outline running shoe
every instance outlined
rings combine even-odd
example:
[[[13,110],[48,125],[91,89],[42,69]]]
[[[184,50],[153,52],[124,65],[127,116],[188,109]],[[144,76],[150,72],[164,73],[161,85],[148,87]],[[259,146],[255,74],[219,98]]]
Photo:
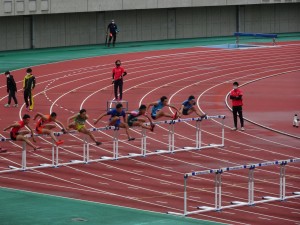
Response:
[[[14,104],[13,107],[18,107],[18,104]]]
[[[131,137],[127,139],[129,140],[127,141],[132,141],[136,139],[132,137]]]
[[[60,140],[56,142],[57,147],[58,146],[64,143],[64,141],[62,140]]]
[[[10,108],[10,104],[5,104],[4,107],[8,108],[9,106]]]
[[[245,131],[245,128],[243,127],[242,126],[240,130],[242,131]]]
[[[34,148],[34,151],[41,149],[43,147],[37,146],[38,147]]]
[[[153,124],[151,124],[151,129],[150,129],[153,133],[155,125]]]
[[[96,145],[98,146],[102,144],[102,142],[96,141]]]
[[[0,153],[6,153],[8,151],[5,149],[0,149]]]
[[[205,114],[204,113],[201,117],[200,115],[201,119],[204,119],[208,116]]]
[[[177,119],[177,111],[176,111],[173,116],[172,118],[173,120]]]
[[[234,127],[230,130],[235,131],[237,130],[237,127]]]

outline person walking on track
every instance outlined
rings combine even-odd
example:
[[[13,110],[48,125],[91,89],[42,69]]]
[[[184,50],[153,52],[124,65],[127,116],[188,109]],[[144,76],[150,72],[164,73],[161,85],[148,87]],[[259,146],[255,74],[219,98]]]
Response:
[[[86,129],[85,124],[87,119],[89,118],[87,114],[85,109],[81,109],[79,113],[75,114],[75,115],[68,118],[68,128],[71,129],[77,130],[77,131],[87,135],[95,142],[97,146],[101,145],[102,143],[96,140],[94,136],[90,130]],[[72,123],[71,120],[74,120]]]
[[[151,118],[155,120],[162,117],[168,117],[173,119],[173,120],[178,118],[178,116],[179,112],[177,108],[169,104],[168,105],[168,100],[166,96],[162,96],[159,101],[150,103],[147,107],[147,112],[152,105],[151,114]],[[175,110],[175,114],[173,115],[172,115],[169,113],[162,111],[162,109],[166,106],[172,108]]]
[[[35,76],[32,75],[32,69],[30,68],[29,67],[26,71],[27,73],[24,78],[23,83],[24,99],[26,106],[26,110],[28,111],[32,111],[34,106],[34,101],[32,91],[34,90],[36,83]]]
[[[123,77],[127,75],[127,73],[123,67],[121,67],[121,62],[120,60],[116,60],[115,63],[116,68],[113,68],[112,73],[112,82],[114,85],[114,90],[115,100],[120,101],[122,100],[123,94]],[[119,99],[118,96],[118,88],[119,90]]]
[[[34,119],[35,121],[39,116],[40,118],[36,125],[36,132],[39,134],[45,134],[50,135],[52,139],[53,139],[57,146],[63,144],[63,141],[61,140],[57,140],[57,138],[55,136],[53,131],[51,130],[57,127],[53,124],[48,124],[52,122],[59,124],[62,128],[62,130],[65,134],[66,130],[66,129],[62,123],[55,118],[57,118],[57,114],[54,112],[53,112],[49,115],[44,115],[38,112],[35,116]]]
[[[26,114],[25,113],[21,121],[15,123],[5,128],[4,131],[5,131],[11,128],[10,135],[11,140],[16,141],[23,141],[25,142],[35,150],[40,149],[40,147],[38,147],[33,144],[29,141],[27,137],[23,136],[30,133],[31,133],[32,139],[35,143],[36,142],[33,131],[29,125],[30,119],[30,115]],[[29,129],[31,131],[25,130],[20,131],[21,128],[25,127]]]
[[[125,128],[127,136],[128,136],[128,141],[132,141],[136,139],[132,137],[130,137],[129,132],[129,127],[126,120],[126,114],[124,110],[123,109],[123,105],[120,103],[119,102],[116,106],[116,108],[102,114],[95,120],[94,124],[97,124],[99,120],[103,118],[105,116],[109,115],[111,116],[109,120],[109,126],[113,126],[118,127]],[[121,121],[120,117],[123,117],[123,120],[124,122]]]
[[[206,114],[202,114],[195,106],[196,102],[195,103],[195,98],[192,94],[188,99],[183,102],[179,111],[179,112],[180,117],[182,115],[189,115],[194,112],[198,115],[196,116],[202,117],[200,118],[205,118]]]
[[[239,84],[238,82],[234,82],[233,85],[233,90],[231,90],[230,94],[230,98],[232,101],[232,108],[234,123],[234,127],[231,129],[234,131],[238,130],[237,129],[237,114],[239,115],[241,127],[241,131],[244,131],[244,123],[242,105],[243,107],[243,93],[239,88]]]
[[[116,38],[118,30],[117,25],[116,25],[114,20],[112,19],[107,28],[107,33],[105,34],[109,35],[108,46],[109,48],[112,40],[113,42],[113,47],[115,47]]]
[[[14,79],[13,74],[12,76],[8,70],[7,72],[6,70],[5,75],[7,79],[7,87],[8,99],[8,103],[3,106],[8,107],[10,107],[11,101],[11,99],[13,99],[15,104],[12,106],[17,107],[18,107],[18,102],[16,96],[17,88],[16,83]]]

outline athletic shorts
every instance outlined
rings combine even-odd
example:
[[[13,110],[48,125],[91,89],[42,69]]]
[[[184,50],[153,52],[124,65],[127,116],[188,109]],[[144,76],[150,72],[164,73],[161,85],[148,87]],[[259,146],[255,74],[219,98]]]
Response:
[[[131,127],[132,127],[134,122],[138,121],[138,118],[134,117],[136,118],[133,118],[127,121],[127,122],[130,128]]]
[[[36,127],[36,131],[38,134],[42,134],[42,129],[44,129],[44,127],[40,126],[41,127]]]
[[[86,126],[83,124],[75,124],[75,128],[78,132],[79,131]]]
[[[17,132],[18,133],[10,132],[10,136],[11,140],[12,140],[16,141],[16,137],[20,134]]]
[[[116,123],[111,126],[119,127],[121,123],[121,120],[119,119],[114,122]]]
[[[182,114],[184,115],[188,115],[188,113],[189,109],[183,109]]]

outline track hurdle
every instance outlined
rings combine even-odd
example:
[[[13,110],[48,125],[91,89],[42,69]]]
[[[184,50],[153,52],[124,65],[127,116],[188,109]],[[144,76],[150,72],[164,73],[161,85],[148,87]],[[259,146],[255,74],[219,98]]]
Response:
[[[251,33],[239,32],[235,32],[234,35],[236,38],[236,45],[239,45],[240,43],[240,36],[256,37],[265,38],[272,38],[272,44],[275,45],[276,45],[276,39],[278,36],[277,34],[273,34],[257,33]]]
[[[181,151],[198,150],[207,148],[224,147],[224,123],[225,115],[217,115],[215,116],[208,116],[204,118],[189,118],[173,120],[159,121],[155,121],[154,124],[159,125],[168,125],[168,150],[158,150],[154,152],[147,152],[147,137],[146,130],[142,128],[141,139],[141,153],[130,153],[127,155],[119,155],[119,129],[113,126],[109,126],[100,128],[94,128],[88,129],[92,132],[114,130],[113,139],[113,149],[112,156],[103,156],[98,159],[90,159],[90,154],[89,141],[87,135],[83,140],[83,149],[82,160],[71,160],[67,162],[63,163],[59,163],[59,152],[60,146],[56,146],[54,142],[52,142],[52,158],[51,163],[44,163],[37,166],[33,166],[29,167],[26,164],[27,157],[26,156],[26,145],[24,141],[22,151],[22,159],[21,168],[10,166],[10,170],[6,170],[0,171],[0,173],[6,172],[17,171],[23,171],[32,169],[45,168],[56,168],[62,166],[77,164],[87,164],[91,162],[96,162],[108,160],[116,160],[124,158],[130,158],[139,156],[144,157],[150,155],[154,155],[168,153],[173,153]],[[193,147],[187,147],[175,149],[175,124],[183,122],[190,122],[195,120],[196,124],[196,145]],[[222,119],[222,135],[220,144],[212,144],[205,146],[202,145],[201,128],[201,122],[211,119]],[[54,132],[54,136],[59,136],[65,134],[62,132]],[[2,137],[1,141],[10,141],[12,140],[3,138]],[[77,131],[72,131],[71,133],[77,133]],[[47,136],[45,135],[34,135],[37,136]],[[145,123],[146,125],[150,125],[149,123]],[[28,134],[27,137],[31,137]]]
[[[224,125],[225,115],[217,115],[213,116],[207,116],[204,118],[199,117],[195,118],[190,118],[171,120],[162,121],[154,122],[155,125],[159,125],[168,124],[168,150],[156,150],[156,152],[147,153],[146,144],[146,138],[144,138],[144,143],[141,145],[143,146],[141,155],[142,154],[144,156],[148,155],[166,153],[173,153],[182,151],[195,150],[200,150],[208,148],[223,147],[224,147],[225,135]],[[195,120],[196,124],[196,145],[193,147],[187,147],[176,149],[175,148],[175,132],[174,127],[176,123],[186,122],[190,122]],[[221,143],[219,144],[210,144],[206,146],[202,146],[202,137],[201,122],[205,120],[209,120],[211,119],[222,119],[221,126],[222,134],[221,139]],[[145,124],[150,125],[150,122]]]
[[[59,152],[60,146],[56,146],[53,140],[52,143],[52,154],[51,163],[43,163],[36,166],[27,166],[27,149],[26,142],[22,141],[21,167],[12,166],[8,166],[9,169],[0,171],[0,173],[3,173],[15,171],[23,171],[36,169],[43,168],[56,168],[60,166],[65,166],[75,164],[88,163],[93,160],[89,160],[89,146],[88,137],[84,136],[86,137],[83,140],[83,160],[70,160],[70,162],[64,163],[59,163]],[[114,130],[115,130],[114,145],[114,155],[116,151],[115,148],[117,148],[117,131],[116,127],[112,126],[108,126],[106,127],[98,128],[94,128],[88,129],[93,132],[99,131]],[[10,138],[1,138],[0,140],[1,142],[12,141]],[[64,134],[63,132],[54,132],[55,137],[56,136],[60,136]],[[41,135],[35,134],[35,136],[48,136],[46,135]],[[77,133],[77,131],[72,131],[68,133]],[[31,135],[26,135],[26,137],[31,137]]]
[[[82,160],[70,160],[70,162],[63,163],[59,163],[58,166],[64,166],[76,164],[87,164],[91,162],[93,162],[102,161],[99,159],[90,160],[90,149],[89,136],[88,138],[85,134],[83,141],[83,149]],[[88,129],[89,131],[94,132],[105,131],[112,130],[114,131],[113,144],[113,156],[111,157],[103,158],[107,160],[116,158],[116,154],[118,146],[118,127],[112,126],[105,126],[107,127],[96,128],[92,128]],[[58,133],[53,133],[57,136],[64,134],[61,132],[56,132]],[[56,157],[58,157],[57,154]]]
[[[213,169],[201,171],[197,171],[189,173],[184,174],[184,209],[183,213],[173,212],[166,212],[170,214],[182,216],[187,216],[193,214],[202,213],[211,211],[215,211],[219,212],[224,209],[237,207],[242,206],[253,206],[257,204],[279,200],[279,201],[283,201],[290,198],[295,198],[300,197],[300,192],[293,192],[294,195],[286,196],[286,168],[286,164],[300,162],[300,158],[296,158],[294,159],[283,160],[277,161],[270,161],[261,163],[228,167],[217,169]],[[196,207],[199,210],[192,211],[188,211],[188,206],[187,202],[188,198],[187,191],[187,182],[188,178],[194,176],[203,175],[206,174],[215,174],[215,207],[201,206]],[[229,171],[240,170],[243,169],[249,169],[248,178],[248,202],[232,201],[230,205],[222,206],[222,173]],[[254,172],[255,168],[267,166],[271,166],[278,165],[280,166],[279,181],[279,197],[269,196],[263,196],[261,201],[254,201]]]

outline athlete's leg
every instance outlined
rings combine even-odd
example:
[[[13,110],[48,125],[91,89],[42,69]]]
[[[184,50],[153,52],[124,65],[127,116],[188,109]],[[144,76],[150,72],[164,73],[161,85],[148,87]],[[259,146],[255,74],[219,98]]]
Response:
[[[129,128],[128,124],[126,124],[122,122],[121,121],[119,125],[121,128],[125,128],[126,133],[128,137],[129,142],[130,140],[134,140],[136,138],[132,138],[129,133]]]
[[[29,109],[32,110],[33,110],[34,104],[34,100],[32,92],[30,90],[30,96],[29,94],[30,101],[30,105]]]
[[[98,142],[95,138],[91,131],[88,130],[84,127],[83,127],[79,130],[78,131],[84,134],[86,134],[97,144],[95,145],[100,145],[101,143],[102,142]]]
[[[38,148],[28,140],[29,139],[25,137],[21,134],[20,134],[16,136],[16,140],[19,141],[24,141],[35,150]]]

